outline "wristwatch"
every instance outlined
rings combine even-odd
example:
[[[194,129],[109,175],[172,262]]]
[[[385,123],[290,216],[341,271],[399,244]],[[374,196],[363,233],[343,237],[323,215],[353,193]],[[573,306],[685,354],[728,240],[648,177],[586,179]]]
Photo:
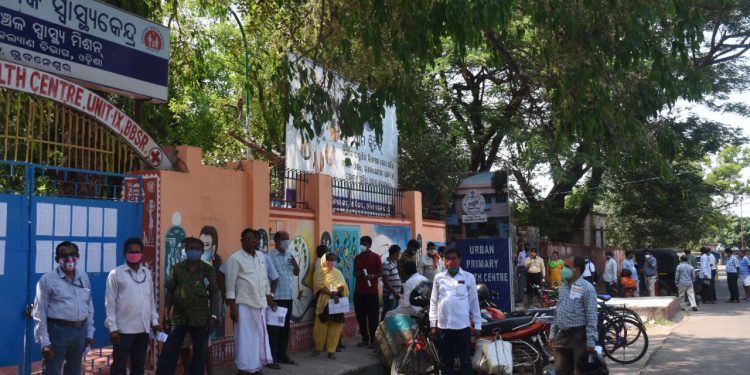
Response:
[[[214,320],[218,320],[218,317],[215,315],[211,315],[210,318]]]
[[[270,298],[275,298],[275,294],[273,293],[268,294],[272,297]]]

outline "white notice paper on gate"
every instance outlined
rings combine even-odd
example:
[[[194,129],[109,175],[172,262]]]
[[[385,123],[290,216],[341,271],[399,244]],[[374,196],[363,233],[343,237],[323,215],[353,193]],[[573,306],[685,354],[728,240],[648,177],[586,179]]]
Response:
[[[283,307],[277,306],[276,312],[269,308],[266,309],[267,324],[273,326],[283,327],[285,323],[285,319],[288,309]]]
[[[6,237],[7,233],[7,203],[5,202],[0,202],[0,237]]]
[[[36,208],[36,223],[35,234],[39,236],[51,236],[53,232],[54,205],[47,203],[37,203]]]
[[[83,206],[72,206],[72,216],[71,235],[75,237],[87,237],[87,207]]]
[[[100,207],[88,207],[88,237],[101,237],[102,233],[103,223],[102,224],[103,216],[103,209]]]
[[[66,237],[70,236],[71,230],[71,205],[64,205],[56,204],[55,207],[54,235],[60,237]]]
[[[349,312],[349,301],[347,297],[340,297],[338,303],[335,303],[334,299],[329,299],[329,305],[328,303],[329,310],[329,314],[334,314],[345,313]]]
[[[44,273],[48,272],[52,270],[53,258],[53,245],[52,241],[41,241],[37,240],[36,245],[35,273]]]

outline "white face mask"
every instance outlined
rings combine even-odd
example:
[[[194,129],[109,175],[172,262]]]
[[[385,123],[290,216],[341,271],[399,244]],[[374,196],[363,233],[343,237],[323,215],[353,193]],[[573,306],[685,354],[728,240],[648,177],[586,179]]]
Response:
[[[649,259],[651,256],[652,255],[646,254],[645,257],[647,259]]]
[[[368,248],[364,245],[360,245],[360,252],[364,252],[368,250]]]

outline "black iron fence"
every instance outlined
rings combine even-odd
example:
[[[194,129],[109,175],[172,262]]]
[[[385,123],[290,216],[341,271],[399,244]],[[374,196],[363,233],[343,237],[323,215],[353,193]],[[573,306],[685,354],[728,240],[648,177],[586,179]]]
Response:
[[[405,217],[403,203],[403,192],[391,187],[379,185],[375,185],[342,179],[332,178],[333,202],[333,212],[363,215],[401,218]]]
[[[271,207],[282,208],[305,209],[309,208],[306,197],[306,186],[309,173],[303,171],[288,169],[279,169],[271,166],[270,175],[270,203]]]

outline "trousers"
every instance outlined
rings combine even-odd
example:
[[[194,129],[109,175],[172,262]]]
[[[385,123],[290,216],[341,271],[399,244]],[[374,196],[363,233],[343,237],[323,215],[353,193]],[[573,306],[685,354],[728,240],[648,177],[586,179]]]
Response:
[[[727,272],[727,281],[730,294],[730,300],[735,301],[739,300],[738,277],[738,273]]]
[[[149,337],[147,332],[134,334],[120,334],[120,343],[113,345],[113,360],[110,371],[110,375],[124,375],[127,373],[126,369],[128,360],[130,360],[130,375],[140,375],[144,374],[145,361]]]
[[[288,309],[285,317],[285,323],[283,327],[268,325],[267,328],[269,340],[269,343],[274,361],[282,361],[289,360],[288,353],[287,354],[290,329],[290,321],[292,310],[292,300],[277,300],[276,303],[279,307],[283,307]]]
[[[354,302],[355,314],[358,322],[360,333],[362,337],[362,342],[369,343],[371,338],[374,340],[377,327],[379,323],[379,302],[377,293],[355,293],[354,298]]]
[[[554,356],[555,374],[565,375],[572,374],[579,374],[581,370],[578,365],[578,358],[586,353],[586,329],[582,328],[569,333],[561,332],[555,337],[553,347]]]
[[[87,333],[87,326],[85,323],[81,328],[76,328],[68,326],[48,320],[48,332],[52,348],[54,349],[55,355],[52,360],[43,360],[43,375],[59,375],[61,370],[63,370],[64,375],[80,375],[82,368],[82,358],[85,347],[85,341]]]
[[[470,353],[470,344],[471,338],[470,327],[458,330],[446,329],[440,329],[438,350],[443,364],[443,370],[440,374],[447,375],[454,375],[454,368],[455,358],[458,357],[460,364],[460,375],[470,375],[473,373]]]
[[[192,356],[189,369],[189,375],[203,375],[206,365],[206,358],[208,350],[208,340],[209,334],[204,326],[175,325],[171,327],[167,340],[164,344],[162,351],[159,357],[156,374],[161,375],[173,375],[175,371],[176,366],[185,336],[189,333],[193,344]]]
[[[678,298],[682,306],[684,301],[685,296],[687,296],[689,303],[690,307],[696,307],[696,303],[694,289],[692,285],[687,286],[678,286]]]

